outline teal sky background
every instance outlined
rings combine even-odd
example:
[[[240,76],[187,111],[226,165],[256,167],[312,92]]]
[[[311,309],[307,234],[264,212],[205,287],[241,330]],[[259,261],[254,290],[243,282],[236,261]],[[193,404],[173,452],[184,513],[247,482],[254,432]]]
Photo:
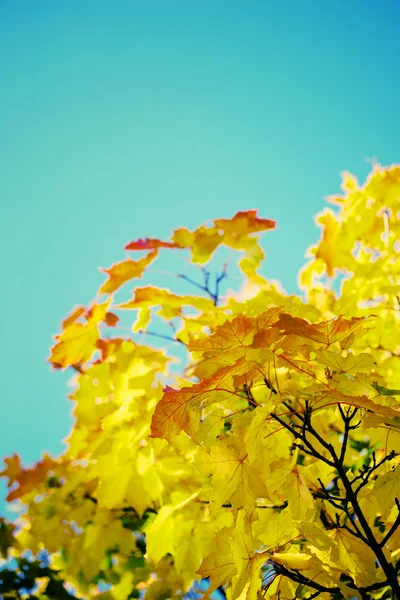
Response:
[[[264,273],[281,280],[288,291],[296,291],[296,274],[307,246],[320,236],[311,217],[323,207],[323,196],[340,192],[340,171],[349,170],[363,179],[370,169],[369,159],[376,158],[385,165],[400,161],[399,5],[397,1],[339,0],[332,2],[316,0],[178,0],[0,0],[0,191],[2,222],[1,249],[1,374],[0,457],[18,452],[27,464],[39,459],[42,452],[59,453],[71,423],[66,383],[71,375],[52,372],[44,359],[61,320],[75,305],[90,302],[103,279],[97,268],[124,258],[123,244],[138,237],[167,236],[178,226],[193,228],[209,219],[232,216],[236,211],[258,208],[262,217],[277,219],[279,229],[264,236],[267,259]]]

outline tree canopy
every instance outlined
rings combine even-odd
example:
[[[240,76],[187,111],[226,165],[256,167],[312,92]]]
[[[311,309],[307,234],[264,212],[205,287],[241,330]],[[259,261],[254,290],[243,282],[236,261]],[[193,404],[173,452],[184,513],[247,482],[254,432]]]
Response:
[[[286,294],[279,283],[268,280],[259,273],[264,254],[258,238],[276,224],[251,210],[202,225],[193,232],[179,227],[168,240],[145,238],[127,243],[128,257],[103,270],[107,277],[90,306],[78,306],[63,321],[48,360],[55,369],[70,369],[73,376],[73,428],[66,440],[66,451],[59,457],[45,456],[32,467],[23,467],[17,455],[5,459],[3,474],[9,485],[8,502],[20,502],[24,511],[14,523],[0,520],[0,550],[3,556],[0,589],[5,598],[96,598],[103,600],[200,598],[218,592],[230,600],[363,598],[399,598],[400,540],[400,334],[400,166],[375,166],[362,186],[350,173],[343,173],[342,190],[315,219],[321,233],[298,276],[299,295]],[[147,284],[130,289],[135,280],[151,276],[155,260],[179,252],[188,263],[187,270],[175,276],[177,292]]]

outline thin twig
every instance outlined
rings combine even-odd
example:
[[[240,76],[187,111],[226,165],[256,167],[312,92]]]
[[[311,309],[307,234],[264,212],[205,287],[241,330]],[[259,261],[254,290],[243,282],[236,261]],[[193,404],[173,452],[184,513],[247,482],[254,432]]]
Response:
[[[396,505],[398,509],[399,513],[395,521],[383,539],[380,543],[380,546],[383,547],[387,542],[396,530],[400,525],[400,504],[399,499],[395,498]]]
[[[156,337],[162,339],[179,343],[185,345],[183,341],[178,338],[175,338],[171,336],[168,336],[154,332],[142,330],[139,330],[138,333],[141,334]]]
[[[366,468],[365,472],[355,478],[351,483],[353,484],[357,479],[361,478],[362,482],[358,486],[354,492],[356,497],[360,491],[364,486],[368,484],[371,475],[375,471],[386,462],[392,460],[396,455],[395,451],[392,452],[385,456],[382,460],[377,463],[375,456],[375,452],[372,453],[373,462],[373,466]]]
[[[219,301],[219,290],[220,284],[227,276],[227,264],[224,264],[221,274],[215,276],[215,291],[213,292],[210,288],[210,272],[204,269],[202,269],[204,279],[204,283],[203,285],[183,274],[179,274],[178,277],[186,281],[192,285],[200,289],[209,296],[212,300],[215,306],[217,306]]]

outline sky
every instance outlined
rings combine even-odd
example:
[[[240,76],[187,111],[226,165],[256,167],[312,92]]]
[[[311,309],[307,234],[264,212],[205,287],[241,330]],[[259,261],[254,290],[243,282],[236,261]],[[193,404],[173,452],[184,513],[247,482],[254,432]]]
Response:
[[[363,181],[375,159],[385,166],[400,161],[399,80],[398,76],[400,8],[397,1],[345,0],[326,2],[315,0],[145,0],[0,0],[0,197],[3,228],[1,238],[1,377],[0,458],[18,451],[26,465],[38,460],[44,451],[58,454],[71,425],[71,402],[67,399],[69,374],[52,371],[45,360],[62,318],[77,304],[89,304],[104,278],[98,270],[124,258],[123,246],[135,237],[168,237],[175,227],[194,228],[212,218],[230,217],[239,210],[258,209],[261,216],[277,220],[278,229],[264,236],[267,261],[263,271],[268,277],[280,279],[288,291],[296,292],[296,273],[304,261],[304,250],[320,236],[312,218],[324,205],[324,196],[340,192],[340,171],[349,170]],[[0,483],[0,507],[5,487]],[[155,274],[152,283],[162,285]]]

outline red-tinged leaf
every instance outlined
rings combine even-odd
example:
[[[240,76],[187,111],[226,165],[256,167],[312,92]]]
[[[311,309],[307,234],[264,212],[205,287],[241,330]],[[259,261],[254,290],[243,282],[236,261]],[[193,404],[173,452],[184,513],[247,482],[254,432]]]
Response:
[[[115,327],[117,324],[119,320],[119,317],[113,313],[111,312],[107,312],[104,319],[106,324],[110,327]]]
[[[17,454],[5,459],[6,467],[0,474],[0,477],[7,477],[8,481],[7,485],[10,489],[16,482],[19,486],[10,492],[7,497],[7,501],[10,502],[19,498],[41,484],[45,484],[47,474],[55,469],[59,464],[59,460],[53,458],[48,455],[44,455],[43,459],[31,468],[25,469],[21,467],[20,460]]]
[[[218,353],[222,351],[226,352],[239,346],[249,346],[253,341],[255,332],[254,321],[244,315],[240,315],[232,320],[228,320],[222,325],[216,328],[215,334],[205,338],[193,341],[188,346],[189,351],[193,352],[197,352],[201,351],[208,356]]]
[[[209,357],[218,355],[222,352],[225,354],[239,347],[246,347],[257,348],[261,346],[265,346],[265,342],[259,340],[260,334],[264,338],[267,331],[272,326],[278,321],[281,309],[277,307],[273,307],[255,318],[251,318],[245,315],[239,315],[231,320],[227,320],[221,325],[215,328],[215,332],[210,336],[196,340],[191,341],[187,348],[192,352],[203,352],[203,355]]]
[[[21,471],[21,464],[19,456],[15,454],[10,457],[7,457],[3,460],[6,466],[4,470],[0,472],[0,477],[7,477],[9,481],[7,485],[10,487],[14,482],[17,478]]]
[[[56,368],[65,368],[80,363],[88,363],[95,350],[95,344],[99,337],[97,327],[89,323],[82,324],[80,323],[73,323],[61,334],[57,338],[56,344],[52,347],[51,354],[48,360]]]
[[[216,229],[221,229],[226,233],[238,235],[245,235],[272,229],[274,229],[276,225],[275,221],[269,219],[259,218],[257,216],[257,210],[251,210],[243,212],[239,211],[232,219],[218,219],[214,221]]]
[[[121,346],[123,344],[128,342],[122,338],[113,338],[111,339],[101,339],[97,340],[96,344],[96,348],[100,349],[101,355],[101,361],[105,361],[108,357],[115,353]],[[132,343],[134,342],[129,342]]]
[[[240,396],[235,389],[234,378],[246,369],[244,361],[240,360],[234,365],[219,369],[212,377],[190,387],[185,387],[178,390],[168,387],[164,390],[164,394],[159,402],[153,415],[151,426],[151,436],[170,440],[182,431],[195,438],[199,427],[202,410],[205,406],[215,403],[225,401],[231,397]]]
[[[153,238],[137,239],[136,241],[129,242],[125,247],[125,250],[137,251],[150,250],[157,250],[161,248],[182,248],[179,244],[172,242],[167,242]]]
[[[66,329],[69,325],[73,323],[85,314],[85,307],[81,306],[79,306],[75,309],[62,321],[62,325],[63,329]]]
[[[365,395],[357,396],[351,396],[333,388],[329,393],[329,402],[335,400],[339,403],[350,406],[357,407],[368,410],[374,414],[386,418],[398,418],[400,415],[400,411],[395,407],[388,405],[384,405],[374,401],[373,399],[369,398]]]
[[[151,252],[145,257],[139,260],[135,261],[129,258],[121,262],[116,263],[107,269],[102,269],[102,271],[108,274],[109,278],[101,287],[99,291],[100,294],[109,294],[113,293],[124,284],[134,278],[141,278],[145,269],[158,255],[158,250]]]
[[[104,321],[110,301],[100,304],[93,304],[86,314],[87,323],[79,323],[73,322],[68,324],[60,335],[55,336],[56,342],[51,349],[51,353],[48,361],[53,364],[54,368],[66,368],[81,363],[84,365],[89,361],[96,349],[96,343],[100,337],[98,327],[99,323]]]
[[[347,346],[347,341],[350,337],[365,321],[365,317],[353,317],[350,319],[346,319],[341,315],[328,321],[323,322],[316,324],[311,324],[301,318],[292,316],[288,314],[282,314],[276,326],[289,335],[296,335],[328,346],[334,343],[338,342],[342,348]]]

